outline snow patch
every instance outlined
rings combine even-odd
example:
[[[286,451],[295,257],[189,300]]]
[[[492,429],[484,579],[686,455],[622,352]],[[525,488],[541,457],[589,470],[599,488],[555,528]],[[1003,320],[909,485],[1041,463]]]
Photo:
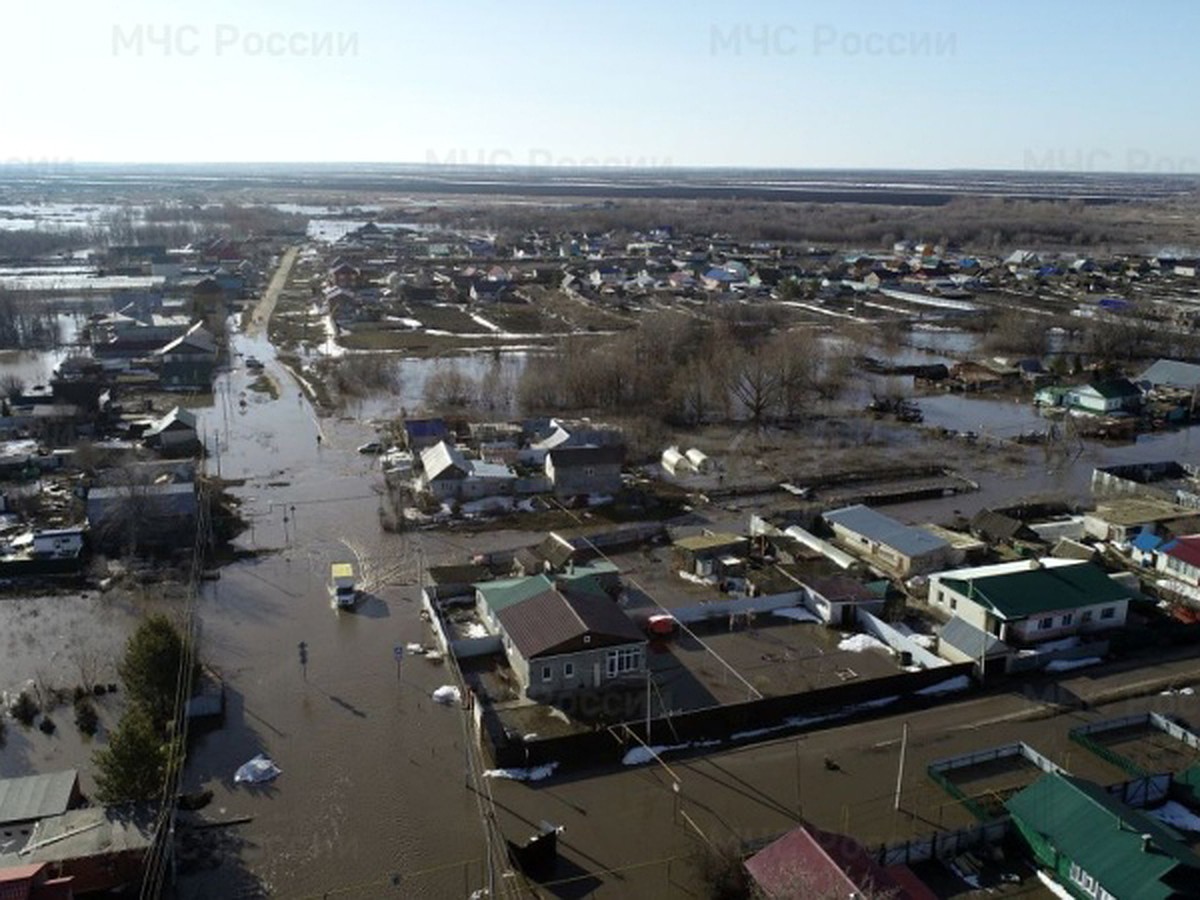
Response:
[[[477,639],[491,637],[486,627],[480,623],[476,622],[467,623],[464,633],[465,637],[469,639]]]
[[[868,634],[855,634],[843,638],[838,645],[838,650],[850,652],[863,652],[873,649],[879,649],[890,652],[890,648],[880,640]]]
[[[488,769],[483,772],[483,778],[498,778],[519,781],[538,781],[546,778],[553,774],[559,763],[555,761],[534,767],[524,768],[514,768]]]
[[[461,703],[461,691],[457,686],[449,685],[444,685],[434,690],[431,695],[432,698],[435,702],[446,705],[456,705]]]

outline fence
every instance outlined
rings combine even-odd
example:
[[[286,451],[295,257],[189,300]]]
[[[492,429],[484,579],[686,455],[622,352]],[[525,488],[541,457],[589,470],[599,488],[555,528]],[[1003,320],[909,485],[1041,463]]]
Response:
[[[1058,660],[1065,661],[1106,656],[1111,646],[1107,640],[1099,640],[1080,644],[1074,647],[1048,652],[1036,652],[1025,655],[1015,655],[1008,658],[1005,671],[1009,674],[1016,674],[1043,669],[1051,662]]]
[[[799,732],[832,723],[843,724],[852,719],[932,706],[942,700],[935,694],[920,694],[922,690],[971,673],[973,663],[963,663],[932,670],[905,673],[800,693],[765,698],[660,717],[651,721],[648,733],[644,721],[625,722],[588,732],[526,741],[519,735],[507,733],[494,709],[484,714],[485,729],[497,767],[532,766],[556,761],[564,768],[617,763],[628,750],[643,742],[666,744],[684,749],[693,744],[713,746],[711,742],[734,744]]]
[[[1152,774],[1127,757],[1093,740],[1091,735],[1130,728],[1141,727],[1160,731],[1195,750],[1200,750],[1200,737],[1178,723],[1156,712],[1147,712],[1078,726],[1070,731],[1069,738],[1111,764],[1139,779],[1146,778]]]
[[[1157,805],[1167,799],[1173,779],[1170,774],[1159,774],[1136,779],[1108,787],[1108,792],[1119,798],[1123,803],[1131,807],[1140,809]]]
[[[801,590],[791,592],[755,597],[738,598],[731,600],[703,603],[687,607],[670,609],[670,613],[678,621],[687,624],[739,614],[768,612],[778,609],[805,605],[806,592]]]
[[[882,846],[875,853],[875,859],[882,866],[919,863],[935,859],[952,859],[965,851],[981,845],[996,846],[1005,839],[1012,827],[1009,819],[1000,819],[953,831],[935,833],[930,836]]]
[[[989,822],[997,819],[989,810],[963,791],[947,777],[945,773],[1009,757],[1018,756],[1028,761],[1043,772],[1049,773],[1064,774],[1063,770],[1052,761],[1024,742],[1017,742],[964,755],[932,761],[927,768],[927,775],[982,822]]]

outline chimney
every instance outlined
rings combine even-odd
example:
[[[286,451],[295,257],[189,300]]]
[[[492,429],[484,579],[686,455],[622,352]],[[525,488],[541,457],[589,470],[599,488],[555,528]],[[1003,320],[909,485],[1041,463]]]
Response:
[[[1152,835],[1148,833],[1143,833],[1141,836],[1141,848],[1143,853],[1151,853],[1153,849],[1152,842]]]

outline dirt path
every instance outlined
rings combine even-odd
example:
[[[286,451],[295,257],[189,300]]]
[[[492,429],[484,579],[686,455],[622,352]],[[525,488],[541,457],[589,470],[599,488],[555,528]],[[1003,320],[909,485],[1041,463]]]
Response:
[[[252,337],[257,337],[265,333],[271,316],[279,296],[286,283],[299,251],[299,246],[291,246],[284,252],[279,265],[266,290],[252,311],[250,320],[246,326],[246,333]]]

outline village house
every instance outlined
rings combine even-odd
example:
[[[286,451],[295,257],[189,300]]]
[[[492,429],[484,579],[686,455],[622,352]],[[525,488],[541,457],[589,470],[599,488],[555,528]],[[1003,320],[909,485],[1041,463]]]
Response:
[[[48,864],[44,863],[30,864],[26,863],[0,868],[0,897],[4,900],[73,900],[75,895],[72,889],[73,878],[69,877],[53,877]]]
[[[160,379],[162,387],[167,390],[211,390],[214,369],[216,364],[217,350],[213,335],[197,322],[183,335],[167,344],[156,352],[160,360]]]
[[[1166,575],[1196,587],[1200,587],[1200,536],[1185,536],[1164,543],[1156,548],[1156,569]]]
[[[624,456],[623,448],[610,446],[596,447],[558,447],[547,452],[544,465],[545,474],[555,495],[561,497],[584,495],[612,495],[621,488],[621,472]]]
[[[416,490],[427,492],[439,500],[468,500],[486,497],[512,495],[516,482],[516,474],[505,465],[466,458],[461,451],[444,441],[420,451],[421,470],[416,479]]]
[[[769,900],[790,900],[808,897],[886,897],[890,900],[935,900],[936,896],[908,867],[901,864],[884,867],[878,864],[865,847],[850,837],[823,831],[809,824],[801,824],[769,844],[745,861],[745,867],[756,890],[754,896]]]
[[[824,513],[823,518],[832,529],[836,540],[843,546],[869,563],[898,576],[905,577],[934,571],[950,563],[953,556],[953,549],[949,543],[920,528],[904,524],[863,505],[856,505]]]
[[[703,533],[684,537],[674,541],[673,546],[676,567],[681,572],[704,578],[712,577],[719,578],[739,576],[746,572],[746,556],[749,550],[749,538],[731,533],[707,531]]]
[[[807,595],[806,605],[819,616],[824,624],[847,629],[853,629],[857,620],[857,610],[862,609],[877,614],[883,610],[884,597],[856,579],[839,575],[823,576],[804,576],[802,582]]]
[[[1062,403],[1070,409],[1101,415],[1132,412],[1137,410],[1142,406],[1143,396],[1141,389],[1127,379],[1114,379],[1067,390]]]
[[[82,803],[83,799],[76,769],[20,777],[0,779],[0,835],[9,836],[7,832],[18,832],[23,829],[27,836],[34,824],[44,818],[60,815]]]
[[[415,453],[435,445],[447,438],[449,433],[445,421],[440,418],[405,418],[403,427],[406,448],[410,451]]]
[[[1159,359],[1142,372],[1135,380],[1139,383],[1144,383],[1155,389],[1162,388],[1172,388],[1193,391],[1200,387],[1200,365],[1173,360]]]
[[[1131,593],[1094,563],[1065,559],[1044,558],[939,572],[929,576],[928,600],[932,606],[1009,645],[1040,643],[1064,637],[1121,627],[1125,622]]]
[[[198,508],[197,488],[193,480],[160,483],[130,484],[90,488],[86,501],[87,518],[94,543],[102,550],[133,549],[175,549],[183,541],[192,540]]]
[[[1200,857],[1178,838],[1177,833],[1153,817],[1131,807],[1097,784],[1063,774],[1049,773],[1009,798],[1005,804],[1019,835],[1029,847],[1037,863],[1054,874],[1055,881],[1073,897],[1101,900],[1167,900],[1195,896],[1200,880]]]
[[[1085,514],[1083,520],[1084,531],[1087,536],[1122,545],[1126,544],[1143,532],[1159,533],[1167,523],[1189,516],[1191,511],[1168,501],[1141,497],[1130,497],[1114,499],[1098,504],[1096,509]]]
[[[476,586],[477,610],[481,619],[500,635],[510,665],[525,696],[539,700],[551,700],[582,691],[597,691],[640,686],[646,673],[645,637],[587,567],[579,566],[571,573],[552,577],[544,575],[487,582]]]
[[[142,434],[143,442],[148,446],[168,454],[172,453],[189,454],[200,449],[196,415],[192,411],[176,406],[166,414],[152,423]]]

